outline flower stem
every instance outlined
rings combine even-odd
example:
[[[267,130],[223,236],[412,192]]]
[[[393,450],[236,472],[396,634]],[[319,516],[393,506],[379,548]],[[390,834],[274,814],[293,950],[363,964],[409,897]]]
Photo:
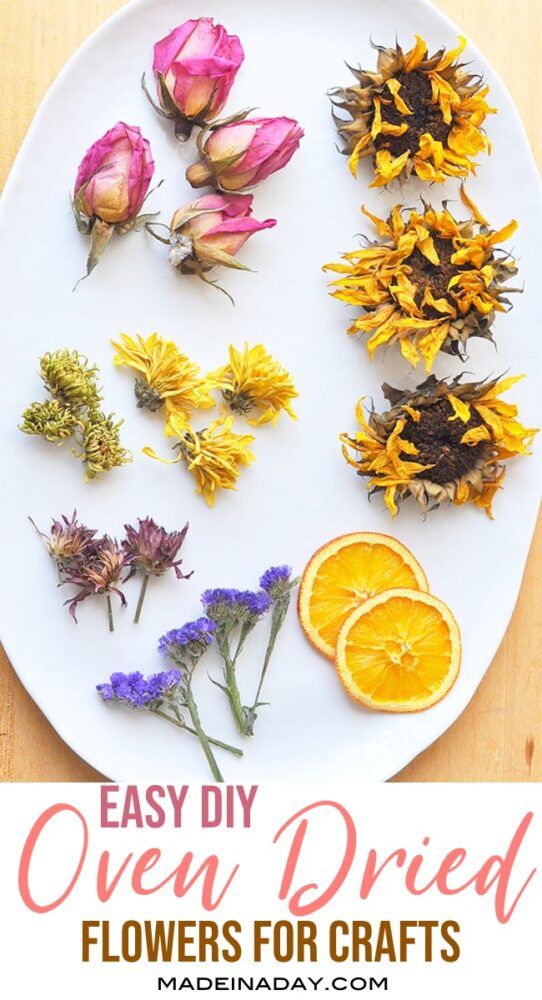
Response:
[[[156,708],[151,710],[154,714],[196,737],[198,736],[197,731],[180,719],[178,720]],[[241,749],[214,738],[208,736],[208,740],[211,745],[229,752],[238,757],[242,757],[244,755]]]
[[[111,595],[107,593],[106,597],[107,609],[109,627],[109,631],[112,632],[114,631],[114,625],[112,608]]]
[[[241,642],[239,644],[234,659],[232,659],[228,643],[226,639],[218,641],[219,649],[223,659],[224,665],[224,673],[226,685],[226,692],[234,720],[239,731],[243,735],[247,734],[246,716],[242,703],[235,672],[235,661],[240,652]]]
[[[253,704],[246,712],[247,726],[247,735],[253,735],[253,730],[256,719],[256,710],[260,703],[260,697],[263,685],[278,634],[284,622],[289,608],[290,600],[290,592],[289,591],[284,596],[277,600],[274,606],[272,616],[270,633],[258,686]]]
[[[186,692],[186,704],[192,720],[193,725],[215,781],[219,783],[223,783],[223,778],[220,771],[210,746],[210,741],[202,727],[197,706],[192,693],[190,683]]]
[[[144,573],[142,582],[135,614],[133,621],[136,625],[139,621],[148,585],[149,579],[149,573]]]

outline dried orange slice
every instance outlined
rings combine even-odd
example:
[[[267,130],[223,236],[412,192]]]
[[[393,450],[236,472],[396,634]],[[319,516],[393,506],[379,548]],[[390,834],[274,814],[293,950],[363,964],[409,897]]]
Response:
[[[338,674],[350,695],[369,708],[391,712],[413,712],[428,708],[446,695],[457,678],[461,659],[461,642],[459,628],[449,608],[441,601],[430,594],[408,589],[395,589],[373,597],[352,613],[342,627],[338,638],[336,660]]]
[[[407,588],[428,591],[427,579],[420,565],[407,548],[391,536],[370,532],[361,532],[343,535],[330,541],[315,553],[305,569],[299,590],[298,612],[301,625],[309,641],[328,658],[334,660],[337,641],[340,629],[347,617],[368,599],[391,588]]]

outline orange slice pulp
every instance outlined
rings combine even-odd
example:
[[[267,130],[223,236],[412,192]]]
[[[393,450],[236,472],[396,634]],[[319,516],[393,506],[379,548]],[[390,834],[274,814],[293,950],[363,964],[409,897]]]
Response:
[[[341,628],[337,644],[336,661],[339,676],[350,695],[369,708],[392,712],[413,712],[429,708],[446,695],[457,678],[461,659],[461,642],[459,628],[451,612],[444,603],[430,594],[410,589],[394,589],[368,600],[350,615]]]
[[[309,641],[328,658],[334,660],[337,641],[341,627],[350,614],[371,598],[392,588],[405,588],[428,592],[428,583],[422,568],[407,548],[391,536],[370,531],[343,535],[330,541],[315,553],[306,567],[299,589],[298,612],[301,625]]]

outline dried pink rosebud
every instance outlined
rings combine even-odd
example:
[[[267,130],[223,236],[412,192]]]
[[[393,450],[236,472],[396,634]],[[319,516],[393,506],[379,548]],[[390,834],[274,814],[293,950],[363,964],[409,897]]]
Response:
[[[198,149],[202,160],[188,168],[186,175],[193,188],[211,184],[222,192],[240,192],[254,187],[270,175],[285,166],[298,148],[304,133],[296,121],[287,117],[269,118],[247,118],[245,112],[226,122],[217,124],[203,131],[198,138]]]
[[[277,220],[269,219],[261,222],[251,217],[253,199],[251,195],[224,195],[215,193],[204,196],[182,207],[175,212],[170,227],[169,262],[184,274],[196,274],[203,278],[205,272],[218,265],[236,269],[249,270],[246,266],[237,260],[236,255],[251,235],[262,230],[274,227]]]
[[[149,142],[143,137],[139,128],[119,122],[88,149],[79,167],[74,189],[73,204],[74,213],[79,231],[91,236],[91,249],[88,262],[88,274],[97,263],[115,230],[122,234],[138,227],[152,217],[139,215],[147,194],[154,171],[154,163]]]
[[[154,46],[153,71],[156,79],[159,107],[153,105],[162,115],[175,121],[176,135],[183,140],[188,138],[194,125],[201,126],[212,120],[223,109],[236,75],[244,58],[244,52],[238,37],[234,35],[229,35],[222,25],[214,23],[212,17],[187,20]]]

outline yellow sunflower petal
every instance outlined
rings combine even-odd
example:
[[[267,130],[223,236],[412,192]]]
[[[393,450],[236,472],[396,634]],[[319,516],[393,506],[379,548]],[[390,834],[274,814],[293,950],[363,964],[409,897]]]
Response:
[[[448,393],[446,398],[452,407],[454,414],[449,420],[453,420],[459,418],[463,423],[467,423],[471,416],[471,409],[468,403],[466,403],[451,393]]]
[[[472,428],[465,432],[460,441],[461,444],[469,446],[474,446],[483,441],[491,440],[491,435],[489,429],[484,425],[479,425],[479,426]]]
[[[408,107],[404,101],[400,96],[399,92],[401,88],[401,84],[396,78],[392,77],[386,81],[386,85],[393,96],[395,106],[399,112],[405,115],[412,115],[414,112],[410,109]]]
[[[416,42],[413,48],[405,55],[404,64],[404,72],[412,72],[418,67],[425,57],[427,52],[427,46],[422,37],[416,34]]]

